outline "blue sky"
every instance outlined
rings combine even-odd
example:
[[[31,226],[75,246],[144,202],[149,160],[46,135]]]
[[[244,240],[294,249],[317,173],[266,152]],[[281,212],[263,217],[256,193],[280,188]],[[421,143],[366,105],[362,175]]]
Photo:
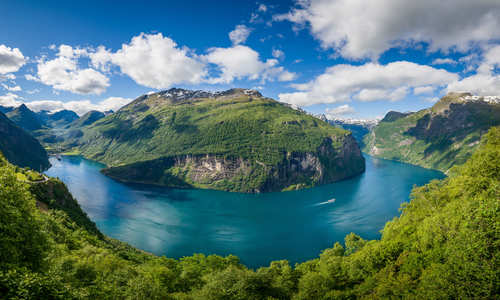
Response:
[[[500,1],[470,1],[463,0],[443,1],[424,0],[420,1],[384,0],[367,2],[362,0],[256,1],[185,1],[1,1],[0,9],[0,105],[16,105],[26,103],[35,110],[70,108],[81,114],[90,109],[115,109],[142,94],[174,87],[194,89],[221,90],[234,87],[257,88],[266,96],[300,106],[313,113],[325,113],[332,117],[373,118],[382,116],[389,110],[412,111],[428,107],[448,91],[468,91],[482,95],[500,94]]]

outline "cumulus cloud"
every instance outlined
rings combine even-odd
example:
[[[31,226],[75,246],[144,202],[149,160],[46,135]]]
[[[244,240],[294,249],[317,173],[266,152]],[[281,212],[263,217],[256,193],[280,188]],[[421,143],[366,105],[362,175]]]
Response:
[[[275,78],[281,81],[287,81],[295,79],[295,74],[286,70],[282,67],[278,65],[277,59],[268,59],[265,61],[261,61],[258,52],[246,46],[240,45],[228,48],[213,48],[209,49],[208,54],[203,57],[209,63],[217,65],[221,72],[220,76],[208,79],[208,83],[229,83],[236,79],[247,78],[251,80],[261,79],[263,81],[273,80]]]
[[[18,85],[14,86],[10,86],[6,84],[1,84],[3,88],[7,90],[8,91],[13,92],[17,92],[22,90],[23,89],[19,86]]]
[[[109,63],[119,66],[121,72],[129,76],[135,81],[140,84],[148,87],[160,89],[169,87],[176,84],[189,83],[193,84],[201,82],[207,73],[204,64],[199,61],[195,55],[190,55],[190,50],[185,47],[181,48],[171,39],[167,37],[163,37],[162,33],[154,34],[146,34],[142,33],[138,36],[133,37],[129,44],[123,44],[121,48],[115,52],[110,51],[101,46],[94,52],[89,54],[92,64],[97,67],[104,68]]]
[[[0,96],[0,106],[12,107],[21,105],[23,103],[19,100],[23,99],[21,97],[15,94],[11,93],[7,93],[7,94]]]
[[[0,74],[5,74],[9,73],[16,72],[25,64],[27,60],[18,48],[11,48],[4,45],[0,45]]]
[[[480,95],[500,95],[500,74],[496,71],[500,66],[500,45],[497,45],[490,48],[484,53],[482,62],[479,65],[475,74],[453,82],[448,85],[447,91],[451,92],[456,91],[465,91]]]
[[[413,90],[413,92],[415,95],[426,94],[430,94],[434,92],[434,87],[432,86],[423,86],[419,87],[415,87]]]
[[[351,114],[355,113],[355,109],[349,105],[347,104],[343,104],[345,105],[341,105],[334,108],[327,108],[325,111],[327,115],[327,117],[332,118],[339,116]]]
[[[452,65],[457,63],[456,61],[450,58],[437,58],[433,60],[431,64],[435,65],[452,64]]]
[[[89,68],[82,69],[78,65],[78,58],[83,55],[86,55],[86,50],[82,49],[74,49],[70,46],[64,45],[60,45],[56,58],[52,59],[42,58],[38,60],[37,69],[37,77],[26,73],[25,78],[29,80],[34,80],[53,87],[54,89],[68,91],[79,94],[100,94],[104,92],[109,85],[109,79],[101,73],[93,69]]]
[[[59,111],[64,109],[69,110],[76,112],[80,116],[84,114],[89,111],[93,110],[102,111],[102,112],[111,110],[115,111],[132,101],[132,99],[119,97],[110,97],[97,103],[94,103],[87,99],[82,100],[70,101],[66,102],[55,100],[40,100],[36,101],[26,102],[25,103],[29,108],[36,112],[44,110],[48,111],[53,112]],[[20,105],[20,102],[17,102],[16,106]]]
[[[250,34],[251,33],[251,29],[244,25],[237,25],[235,29],[229,33],[229,37],[234,46],[245,42]]]
[[[458,75],[428,66],[405,61],[398,61],[384,65],[369,63],[358,66],[342,64],[331,67],[308,83],[291,85],[299,91],[279,94],[279,100],[302,106],[324,103],[334,103],[347,101],[354,99],[365,101],[385,100],[396,101],[402,99],[409,93],[411,89],[430,86],[435,88],[446,85],[458,79]]]
[[[278,49],[273,49],[272,52],[272,56],[278,59],[283,59],[285,56],[284,52],[282,50]]]
[[[269,9],[268,8],[265,4],[260,4],[258,8],[258,11],[261,12],[265,12]]]
[[[323,48],[332,48],[338,51],[345,57],[355,59],[368,57],[377,58],[380,54],[393,47],[410,45],[421,41],[429,43],[430,51],[455,49],[461,51],[465,51],[477,44],[500,38],[500,2],[495,0],[482,0],[478,1],[462,0],[446,1],[424,0],[415,1],[411,0],[384,0],[376,1],[354,0],[312,0],[306,1],[300,0],[297,7],[286,14],[274,16],[274,20],[288,20],[302,28],[308,26],[313,36],[319,40]]]

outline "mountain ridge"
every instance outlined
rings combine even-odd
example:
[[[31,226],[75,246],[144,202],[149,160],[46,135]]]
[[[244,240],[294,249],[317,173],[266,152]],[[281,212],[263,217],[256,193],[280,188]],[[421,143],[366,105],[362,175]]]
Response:
[[[107,164],[110,168],[103,171],[107,175],[123,181],[145,182],[143,178],[131,174],[148,174],[146,182],[171,186],[185,186],[247,192],[257,192],[308,187],[353,176],[364,171],[364,160],[357,144],[347,131],[335,128],[324,122],[272,99],[264,97],[257,91],[239,88],[218,92],[192,91],[176,88],[141,96],[119,110],[81,129],[82,135],[66,143],[86,157]],[[150,161],[160,163],[153,166],[158,170],[153,170]],[[270,184],[274,178],[278,185]]]
[[[399,113],[389,112],[386,116],[364,139],[365,145],[363,149],[368,154],[388,159],[397,160],[414,164],[429,168],[437,169],[445,172],[454,165],[464,163],[476,148],[481,137],[491,128],[500,124],[500,103],[493,101],[484,101],[479,98],[471,98],[471,93],[450,93],[441,99],[430,108],[411,113]]]

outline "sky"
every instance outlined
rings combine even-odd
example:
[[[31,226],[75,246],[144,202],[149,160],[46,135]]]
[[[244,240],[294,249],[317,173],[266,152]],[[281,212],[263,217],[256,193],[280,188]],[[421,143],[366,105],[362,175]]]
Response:
[[[81,115],[90,110],[115,110],[141,95],[174,87],[215,91],[237,87],[257,89],[265,96],[295,105],[315,114],[323,113],[332,118],[372,119],[381,117],[390,110],[413,111],[429,107],[449,91],[467,91],[477,95],[500,95],[500,0],[376,0],[370,0],[212,1],[48,1],[1,0],[0,5],[0,106],[15,106],[25,103],[35,111],[70,109]]]

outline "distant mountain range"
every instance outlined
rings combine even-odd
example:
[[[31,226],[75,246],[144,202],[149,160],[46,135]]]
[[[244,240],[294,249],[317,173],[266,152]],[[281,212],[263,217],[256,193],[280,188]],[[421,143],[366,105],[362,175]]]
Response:
[[[35,112],[31,110],[24,104],[23,104],[18,107],[8,107],[0,106],[0,111],[6,114],[8,118],[22,128],[28,131],[34,131],[42,129],[63,127],[80,118],[74,111],[68,110],[62,110],[53,113],[46,111]]]
[[[346,178],[364,172],[364,159],[356,142],[349,132],[331,126],[327,123],[268,98],[253,90],[237,89],[214,93],[179,89],[171,89],[162,92],[141,96],[115,113],[104,117],[100,114],[93,113],[74,122],[68,128],[71,136],[62,143],[63,147],[74,152],[78,152],[89,158],[106,163],[110,167],[102,172],[121,181],[148,183],[179,187],[193,187],[245,192],[259,192],[303,188]]]
[[[430,168],[446,171],[455,164],[462,164],[469,158],[478,145],[480,139],[491,127],[500,125],[500,97],[475,97],[468,93],[451,93],[445,96],[432,107],[413,113],[407,113],[389,112],[373,130],[364,139],[365,145],[363,150],[371,155],[410,163]]]

